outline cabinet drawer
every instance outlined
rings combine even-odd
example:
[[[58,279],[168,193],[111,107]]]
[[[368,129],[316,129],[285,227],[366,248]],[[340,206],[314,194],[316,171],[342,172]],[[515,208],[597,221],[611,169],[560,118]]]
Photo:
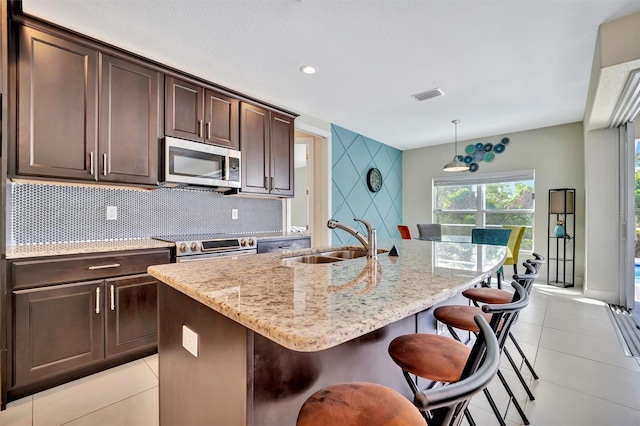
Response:
[[[283,239],[262,241],[258,241],[257,248],[258,253],[264,253],[275,252],[285,250],[296,250],[301,249],[310,248],[310,237],[302,237],[298,238],[287,238]]]
[[[147,266],[170,263],[170,254],[168,250],[150,250],[148,251],[123,252],[107,255],[96,255],[24,260],[12,262],[10,271],[12,288],[17,289],[34,287],[94,279],[99,279],[133,274],[146,273]]]

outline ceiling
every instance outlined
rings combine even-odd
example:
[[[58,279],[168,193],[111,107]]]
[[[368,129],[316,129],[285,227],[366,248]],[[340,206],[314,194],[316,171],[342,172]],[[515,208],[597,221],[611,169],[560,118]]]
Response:
[[[458,140],[468,140],[579,121],[583,119],[598,27],[605,22],[640,11],[640,1],[632,0],[260,0],[22,0],[25,12],[294,112],[330,122],[402,150],[453,142],[453,119],[459,119]],[[418,103],[411,95],[439,87],[446,95]],[[308,63],[319,68],[315,75],[305,75],[298,70]]]

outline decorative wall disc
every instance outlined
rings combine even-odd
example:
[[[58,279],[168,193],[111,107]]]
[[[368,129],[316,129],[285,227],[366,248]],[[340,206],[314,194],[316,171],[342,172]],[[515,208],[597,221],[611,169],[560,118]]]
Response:
[[[496,154],[500,154],[504,152],[506,148],[506,146],[511,140],[507,137],[503,137],[500,142],[495,144],[478,142],[474,144],[470,144],[465,147],[465,157],[457,156],[464,162],[470,165],[469,171],[474,172],[480,168],[478,163],[483,161],[487,162],[491,162],[496,158]]]

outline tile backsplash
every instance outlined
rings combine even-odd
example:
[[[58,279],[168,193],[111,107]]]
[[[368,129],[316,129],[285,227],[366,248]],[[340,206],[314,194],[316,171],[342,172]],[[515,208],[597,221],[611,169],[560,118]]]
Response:
[[[226,196],[215,191],[163,188],[155,190],[144,190],[124,188],[109,188],[94,186],[73,186],[50,184],[12,182],[7,185],[8,210],[7,225],[7,244],[15,245],[83,241],[98,241],[142,238],[163,235],[210,233],[261,233],[280,232],[282,228],[282,202],[278,199],[252,198],[236,196]],[[106,221],[107,206],[116,206],[118,219]],[[238,209],[238,219],[232,219],[232,209]]]

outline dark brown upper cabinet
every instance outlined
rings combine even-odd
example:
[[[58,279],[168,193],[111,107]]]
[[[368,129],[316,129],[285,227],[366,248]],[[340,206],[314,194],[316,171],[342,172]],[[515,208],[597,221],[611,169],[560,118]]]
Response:
[[[285,197],[290,197],[294,195],[293,179],[294,131],[294,118],[252,104],[241,102],[240,134],[242,157],[242,192]]]
[[[19,26],[18,79],[17,107],[18,113],[16,175],[139,184],[157,184],[160,100],[162,77],[160,73],[122,59],[103,54],[80,43],[23,26]]]
[[[166,77],[165,118],[165,131],[166,135],[202,142],[234,149],[239,149],[239,121],[238,117],[239,101],[234,98],[213,90],[185,81],[171,77]]]
[[[160,73],[118,58],[102,54],[101,99],[100,118],[99,161],[101,168],[98,172],[100,180],[113,182],[130,183],[157,184],[158,158],[161,85],[162,77]]]
[[[25,27],[19,27],[18,85],[17,174],[24,175],[81,179],[92,179],[91,158],[95,153],[97,137],[98,52],[76,43]]]

